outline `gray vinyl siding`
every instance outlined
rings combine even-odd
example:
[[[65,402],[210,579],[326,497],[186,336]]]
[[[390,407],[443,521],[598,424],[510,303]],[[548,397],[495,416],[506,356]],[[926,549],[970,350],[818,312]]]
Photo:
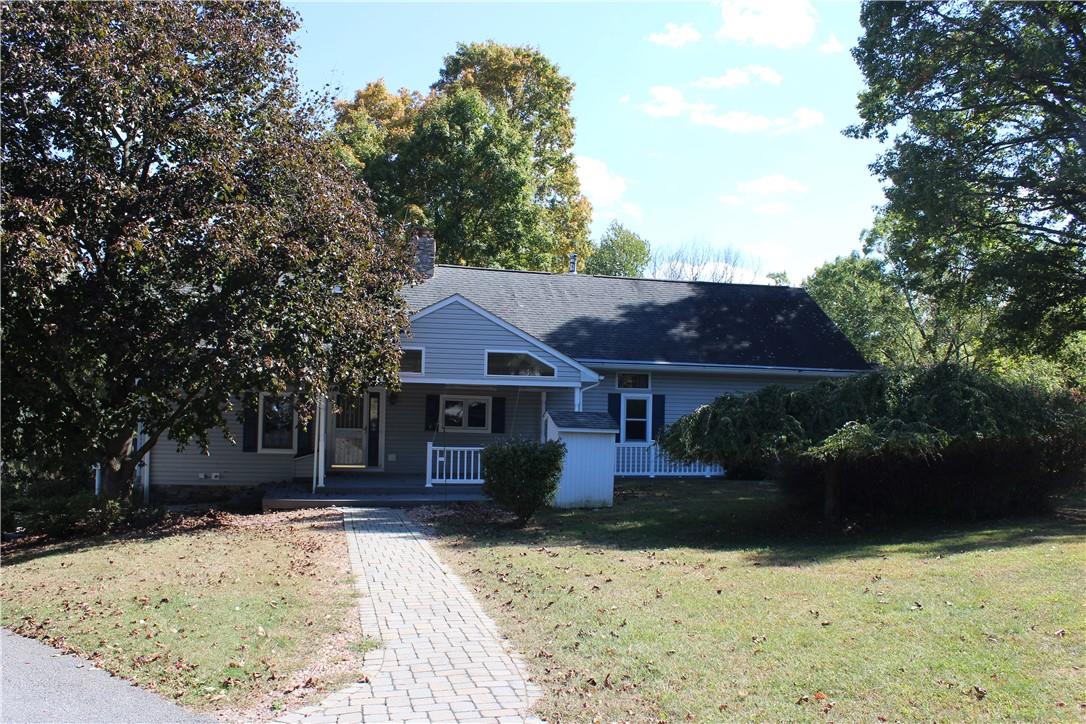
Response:
[[[562,381],[575,385],[579,384],[580,374],[576,368],[456,301],[412,323],[411,336],[403,338],[403,343],[409,346],[423,346],[425,350],[424,377],[493,380],[484,376],[484,353],[486,349],[527,350],[556,369],[555,377],[539,378],[548,381]]]
[[[546,404],[547,411],[571,411],[575,409],[575,392],[571,389],[556,389],[547,391]]]
[[[807,384],[813,381],[809,379],[771,379],[744,376],[733,374],[651,373],[649,390],[620,389],[616,388],[616,372],[605,372],[603,381],[597,386],[583,392],[583,407],[584,411],[607,412],[608,395],[615,393],[647,393],[665,396],[664,424],[670,424],[701,406],[725,394],[741,395],[755,391],[769,384],[780,383],[795,385]]]
[[[209,450],[206,456],[197,444],[190,444],[179,452],[176,441],[162,438],[151,452],[151,485],[245,486],[290,481],[295,475],[295,458],[294,454],[246,452],[242,450],[242,425],[235,412],[227,412],[228,427],[237,444],[227,441],[220,430],[212,430],[209,435]],[[220,473],[220,480],[200,479],[199,473]],[[312,458],[305,458],[309,463],[311,471]]]
[[[389,395],[385,420],[385,471],[395,473],[425,473],[425,454],[427,442],[454,447],[482,446],[503,438],[518,437],[536,440],[540,439],[542,427],[541,393],[536,390],[526,390],[515,388],[488,388],[435,385],[405,384],[401,392]],[[471,397],[505,397],[505,434],[488,434],[430,431],[425,430],[425,400],[427,394],[446,395],[463,395]]]

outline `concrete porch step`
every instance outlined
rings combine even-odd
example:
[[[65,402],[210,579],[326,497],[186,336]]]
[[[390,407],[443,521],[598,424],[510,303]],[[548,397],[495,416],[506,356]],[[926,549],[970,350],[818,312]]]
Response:
[[[417,490],[403,490],[388,492],[376,492],[372,490],[352,490],[335,492],[327,491],[316,494],[292,490],[270,490],[263,496],[262,505],[264,511],[277,510],[292,510],[319,507],[411,507],[425,505],[439,505],[466,502],[484,502],[489,499],[475,486],[468,486],[474,490],[463,490],[452,487],[440,488],[436,487]]]

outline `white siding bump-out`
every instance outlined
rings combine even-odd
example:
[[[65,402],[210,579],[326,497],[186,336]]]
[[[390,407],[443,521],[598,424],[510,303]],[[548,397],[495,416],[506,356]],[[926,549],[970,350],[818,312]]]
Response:
[[[613,496],[616,456],[615,451],[615,430],[607,430],[559,428],[548,413],[545,418],[547,440],[560,440],[566,444],[566,455],[554,504],[558,508],[596,507],[610,507],[613,503]]]

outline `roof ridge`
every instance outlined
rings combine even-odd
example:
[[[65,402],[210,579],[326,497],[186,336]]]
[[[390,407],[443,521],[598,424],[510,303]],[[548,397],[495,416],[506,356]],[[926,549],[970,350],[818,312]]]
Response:
[[[604,279],[616,279],[621,280],[705,285],[739,287],[752,287],[770,289],[805,290],[802,286],[767,284],[762,284],[751,282],[718,282],[707,280],[697,280],[665,279],[649,277],[635,277],[615,275],[596,275],[584,273],[570,274],[563,272],[553,272],[538,270],[506,269],[502,268],[472,266],[468,265],[436,264],[436,267],[494,272],[526,274],[560,277],[586,277]]]

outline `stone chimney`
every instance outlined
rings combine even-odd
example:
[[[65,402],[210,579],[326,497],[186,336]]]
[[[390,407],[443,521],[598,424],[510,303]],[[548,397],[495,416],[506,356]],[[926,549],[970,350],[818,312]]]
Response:
[[[570,253],[568,259],[569,257],[569,265],[568,272],[571,274],[577,274],[577,253]]]
[[[433,277],[436,258],[436,243],[432,231],[425,229],[417,229],[412,234],[412,242],[416,248],[415,268],[425,280]]]

